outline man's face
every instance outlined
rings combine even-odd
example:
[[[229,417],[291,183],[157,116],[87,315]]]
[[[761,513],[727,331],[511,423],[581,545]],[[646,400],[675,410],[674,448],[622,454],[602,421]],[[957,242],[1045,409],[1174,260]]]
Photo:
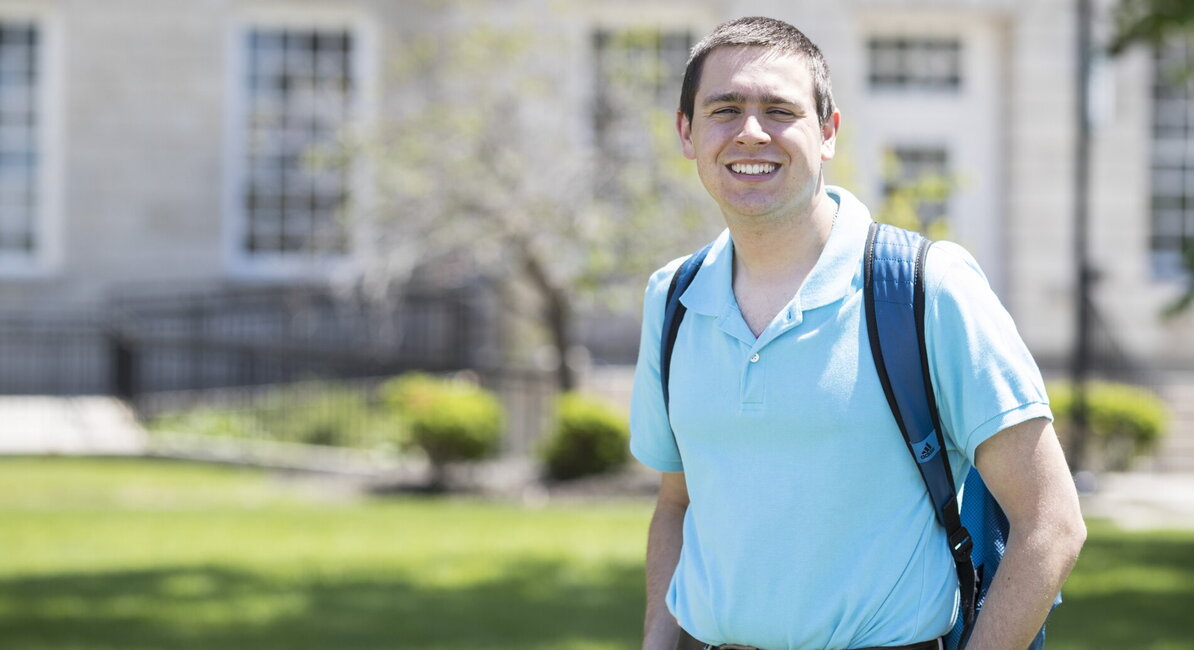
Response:
[[[706,58],[696,96],[692,121],[679,114],[677,124],[684,155],[695,162],[703,185],[720,206],[727,221],[756,222],[766,219],[784,219],[808,215],[813,199],[822,189],[821,164],[833,157],[835,136],[840,117],[836,111],[824,125],[819,124],[814,100],[812,79],[808,64],[802,57],[777,53],[764,47],[732,47],[715,48]]]

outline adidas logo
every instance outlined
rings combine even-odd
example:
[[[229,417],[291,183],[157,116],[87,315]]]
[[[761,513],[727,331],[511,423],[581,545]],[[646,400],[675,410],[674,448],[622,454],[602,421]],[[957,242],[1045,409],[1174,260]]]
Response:
[[[920,461],[926,460],[934,454],[935,448],[931,443],[927,443],[924,447],[919,457]]]

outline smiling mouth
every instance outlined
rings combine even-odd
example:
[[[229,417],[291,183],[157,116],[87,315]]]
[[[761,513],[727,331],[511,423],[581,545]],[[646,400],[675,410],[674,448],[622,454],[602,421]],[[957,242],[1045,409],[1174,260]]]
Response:
[[[780,165],[773,163],[754,163],[746,164],[734,163],[727,166],[734,173],[746,175],[763,175],[773,173]]]

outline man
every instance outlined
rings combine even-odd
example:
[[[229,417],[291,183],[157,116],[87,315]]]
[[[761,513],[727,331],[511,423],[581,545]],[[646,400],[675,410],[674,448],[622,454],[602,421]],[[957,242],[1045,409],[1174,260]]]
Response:
[[[861,257],[870,217],[864,205],[843,189],[825,186],[821,165],[832,158],[841,116],[833,104],[827,67],[818,49],[797,29],[779,20],[748,18],[725,23],[693,48],[676,121],[684,155],[694,161],[703,184],[722,211],[727,226],[681,300],[688,310],[675,343],[670,378],[670,418],[660,393],[659,350],[665,295],[679,259],[656,272],[648,284],[631,416],[633,454],[663,474],[647,552],[647,607],[643,648],[650,650],[733,645],[771,650],[808,648],[934,647],[951,626],[958,590],[955,567],[925,489],[886,402],[869,350],[863,312]],[[936,397],[958,486],[974,462],[1012,524],[1006,552],[968,648],[1025,648],[1039,629],[1086,536],[1076,494],[1055,434],[1039,371],[971,255],[946,241],[931,248],[926,269],[926,338]]]

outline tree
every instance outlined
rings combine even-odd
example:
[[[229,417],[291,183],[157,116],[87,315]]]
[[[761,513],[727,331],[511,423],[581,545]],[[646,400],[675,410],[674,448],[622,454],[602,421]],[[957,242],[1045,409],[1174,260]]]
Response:
[[[1115,33],[1108,48],[1112,55],[1120,55],[1131,46],[1142,43],[1158,45],[1174,35],[1184,32],[1189,34],[1194,27],[1194,4],[1187,0],[1122,0],[1115,10]]]
[[[463,254],[482,275],[528,287],[539,303],[536,317],[557,355],[557,384],[562,391],[574,389],[578,380],[566,359],[573,344],[573,319],[578,305],[605,302],[623,306],[640,293],[647,273],[671,257],[679,256],[710,236],[710,218],[692,174],[678,153],[672,129],[674,114],[656,107],[656,98],[643,92],[619,98],[618,110],[633,117],[632,147],[613,158],[593,143],[593,112],[578,107],[575,97],[584,93],[562,63],[570,49],[567,42],[526,19],[504,15],[495,22],[464,11],[440,33],[416,40],[399,55],[395,75],[400,101],[384,123],[356,140],[349,153],[365,156],[378,183],[358,229],[362,232],[361,277],[385,286],[403,285],[416,267]],[[683,72],[657,69],[660,63],[647,57],[637,69],[624,70],[628,84]]]
[[[1194,39],[1194,3],[1189,0],[1122,0],[1115,12],[1116,31],[1108,47],[1109,52],[1114,56],[1121,54],[1134,45],[1141,44],[1160,46],[1170,39],[1184,37]],[[1173,318],[1187,311],[1194,303],[1194,245],[1187,241],[1182,253],[1182,264],[1186,272],[1187,284],[1185,292],[1162,310],[1162,317]],[[1194,60],[1182,73],[1188,78],[1194,77]]]

